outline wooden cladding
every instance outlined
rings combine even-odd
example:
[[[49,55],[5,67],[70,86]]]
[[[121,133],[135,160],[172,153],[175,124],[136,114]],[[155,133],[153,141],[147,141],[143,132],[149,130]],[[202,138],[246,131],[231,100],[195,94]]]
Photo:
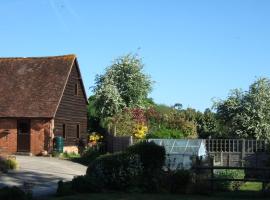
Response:
[[[63,138],[66,139],[66,124],[63,124],[62,126]]]
[[[79,138],[80,138],[80,124],[77,124],[76,127],[76,137]]]
[[[58,109],[56,113],[55,120],[56,136],[62,136],[63,123],[66,129],[65,133],[65,146],[72,146],[77,145],[78,138],[87,138],[87,103],[84,96],[83,89],[82,81],[81,81],[78,69],[75,62],[73,66],[70,74],[60,103]]]
[[[79,88],[78,83],[75,83],[74,91],[74,95],[78,96],[79,92],[78,94]]]

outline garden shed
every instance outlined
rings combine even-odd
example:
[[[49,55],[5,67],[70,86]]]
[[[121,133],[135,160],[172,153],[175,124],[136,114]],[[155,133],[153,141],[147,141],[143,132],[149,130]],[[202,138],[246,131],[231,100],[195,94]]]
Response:
[[[205,141],[201,139],[148,139],[149,142],[153,142],[157,144],[157,145],[164,146],[166,153],[166,166],[171,169],[188,169],[192,167],[192,157],[206,157],[207,153],[206,148]]]

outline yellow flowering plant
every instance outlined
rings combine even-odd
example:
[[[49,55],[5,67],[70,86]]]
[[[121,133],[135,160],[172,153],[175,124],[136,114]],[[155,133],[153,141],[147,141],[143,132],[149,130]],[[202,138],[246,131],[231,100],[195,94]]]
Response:
[[[133,129],[133,134],[135,138],[139,139],[143,139],[146,135],[146,134],[148,131],[148,127],[142,124],[136,124]]]
[[[89,141],[90,143],[94,143],[101,142],[101,141],[103,138],[104,137],[100,134],[95,132],[89,135]]]

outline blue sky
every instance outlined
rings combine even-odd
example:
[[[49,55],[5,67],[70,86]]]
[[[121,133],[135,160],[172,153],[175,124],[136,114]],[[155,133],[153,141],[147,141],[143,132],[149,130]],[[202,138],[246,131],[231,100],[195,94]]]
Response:
[[[1,0],[0,5],[0,57],[21,57],[59,55],[72,53],[77,54],[88,95],[92,94],[89,87],[93,86],[95,75],[104,72],[105,67],[111,64],[112,60],[119,56],[132,52],[138,53],[143,59],[146,73],[150,74],[155,83],[151,95],[157,103],[172,105],[177,102],[187,106],[202,110],[212,105],[211,98],[225,98],[230,90],[234,88],[241,88],[245,89],[258,77],[265,76],[270,78],[270,1],[256,0],[221,0],[217,1],[195,0],[87,0]]]

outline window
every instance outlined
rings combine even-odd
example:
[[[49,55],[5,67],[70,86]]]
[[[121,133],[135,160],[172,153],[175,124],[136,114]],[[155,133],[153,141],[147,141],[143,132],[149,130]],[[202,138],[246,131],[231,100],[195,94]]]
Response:
[[[66,125],[64,124],[63,123],[62,128],[63,138],[66,138]]]
[[[78,89],[79,91],[78,84],[77,82],[75,85],[74,92],[74,93],[77,97],[78,93]]]
[[[80,124],[77,124],[76,127],[76,134],[77,138],[80,138]]]
[[[18,133],[21,134],[30,134],[30,120],[19,120],[18,123]]]

